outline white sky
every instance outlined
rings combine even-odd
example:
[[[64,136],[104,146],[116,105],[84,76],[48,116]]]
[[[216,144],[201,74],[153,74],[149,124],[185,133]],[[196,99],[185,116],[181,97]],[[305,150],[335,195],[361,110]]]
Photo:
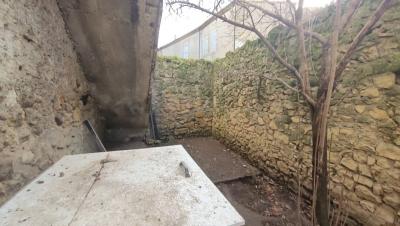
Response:
[[[161,23],[158,45],[160,47],[191,31],[200,25],[206,20],[210,17],[210,16],[197,10],[186,8],[184,8],[181,15],[176,15],[168,10],[164,4],[164,8]],[[304,0],[304,7],[322,7],[327,5],[334,0]],[[203,4],[207,5],[209,3],[212,7],[214,0],[203,0]],[[296,0],[292,1],[296,3]]]

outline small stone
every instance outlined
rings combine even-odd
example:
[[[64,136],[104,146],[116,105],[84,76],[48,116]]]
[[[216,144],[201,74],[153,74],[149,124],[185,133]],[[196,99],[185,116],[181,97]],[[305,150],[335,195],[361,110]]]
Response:
[[[370,169],[368,168],[369,167],[363,164],[359,164],[359,165],[358,169],[362,176],[363,175],[368,177],[372,177],[372,175]]]
[[[364,112],[366,107],[364,106],[366,105],[356,105],[355,107],[355,111],[358,113],[363,113]]]
[[[370,87],[360,92],[361,96],[370,97],[379,97],[380,95],[379,91],[378,89],[373,87]]]
[[[364,176],[359,175],[355,175],[354,177],[355,181],[359,183],[360,184],[364,185],[370,188],[372,188],[373,182],[372,180]]]
[[[361,202],[360,200],[360,205],[365,209],[366,209],[370,212],[374,212],[376,207],[377,206],[373,203],[369,201],[363,200]]]
[[[33,161],[35,156],[34,155],[31,151],[23,151],[22,155],[21,156],[21,162],[25,164],[31,164]]]
[[[374,165],[376,161],[376,159],[370,156],[368,156],[367,159],[367,164],[370,165]]]
[[[376,164],[381,167],[385,169],[388,169],[393,167],[393,161],[389,159],[383,157],[379,157],[377,158],[377,162]]]
[[[393,140],[395,141],[393,141],[396,145],[400,146],[400,137],[397,138]]]
[[[393,193],[386,194],[384,195],[383,200],[385,203],[393,207],[394,208],[396,208],[400,207],[400,195],[398,193],[392,192]]]
[[[356,151],[355,153],[354,151],[354,160],[359,161],[357,162],[365,163],[367,160],[367,156],[364,152],[360,151]]]
[[[381,195],[383,193],[383,189],[381,185],[379,184],[374,184],[373,187],[373,193],[377,195]]]
[[[390,72],[382,74],[381,74],[373,78],[374,84],[379,88],[387,88],[385,89],[392,87],[395,83],[395,81],[396,77],[394,73]]]
[[[395,219],[395,211],[391,208],[385,205],[382,205],[378,207],[374,213],[374,215],[378,217],[379,218],[383,219],[387,224],[393,224]]]
[[[273,130],[277,130],[278,128],[275,122],[273,121],[272,120],[269,124],[269,127]]]
[[[289,137],[286,135],[280,132],[276,131],[275,130],[274,137],[274,138],[278,140],[279,141],[283,142],[284,144],[288,144],[289,142]]]
[[[354,181],[351,179],[347,177],[346,176],[343,182],[343,184],[348,190],[352,190],[354,186]]]
[[[260,117],[259,116],[257,120],[259,125],[265,125],[265,124],[264,120]]]
[[[377,120],[384,120],[389,119],[389,116],[386,111],[376,108],[375,108],[370,111],[369,110],[369,115],[373,118]]]
[[[381,156],[386,157],[386,158],[398,161],[400,161],[400,148],[392,144],[386,143],[379,143],[376,149],[378,155]]]
[[[365,186],[361,185],[356,185],[355,190],[357,196],[363,199],[371,201],[376,203],[380,203],[382,202],[380,197],[376,195],[373,194],[370,189]]]
[[[356,171],[358,166],[358,163],[352,159],[350,158],[344,158],[341,160],[341,164],[347,168],[353,171]]]
[[[301,120],[300,121],[300,117],[296,116],[293,116],[292,118],[291,116],[291,121],[295,123],[299,123]]]
[[[79,108],[75,108],[72,115],[74,121],[79,122],[81,120],[81,116]]]

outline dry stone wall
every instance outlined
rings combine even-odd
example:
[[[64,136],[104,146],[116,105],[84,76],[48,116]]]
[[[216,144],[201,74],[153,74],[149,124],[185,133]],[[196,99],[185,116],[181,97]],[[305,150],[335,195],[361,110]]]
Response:
[[[384,18],[385,25],[380,24],[363,45],[362,50],[355,58],[346,72],[334,100],[330,115],[329,133],[330,189],[336,200],[345,199],[348,210],[351,216],[364,225],[400,225],[400,107],[400,60],[399,15],[392,9]],[[215,68],[213,133],[229,145],[234,147],[272,175],[283,179],[288,182],[293,188],[297,187],[297,177],[301,174],[301,184],[311,191],[311,129],[309,112],[299,96],[277,82],[266,79],[263,75],[274,76],[274,71],[279,71],[275,64],[264,64],[270,60],[257,43],[250,43],[240,50],[217,62]],[[313,81],[314,90],[319,81]]]
[[[177,137],[181,136],[206,135],[210,135],[212,127],[212,63],[205,61],[186,60],[175,58],[168,58],[160,57],[157,62],[156,69],[152,84],[152,108],[155,115],[157,125],[161,137],[166,137],[170,135]]]
[[[344,199],[350,216],[360,223],[366,225],[400,225],[400,35],[398,7],[387,12],[383,19],[365,41],[344,75],[344,80],[339,86],[331,107],[329,130],[330,191],[336,200]],[[236,52],[228,53],[225,58],[216,61],[213,65],[212,75],[213,79],[213,103],[212,132],[229,146],[237,150],[271,175],[284,180],[295,190],[298,185],[298,176],[306,193],[311,191],[311,136],[310,115],[301,97],[278,82],[265,78],[277,75],[287,80],[290,85],[296,84],[265,50],[258,41],[248,43]],[[170,81],[155,88],[162,90],[156,102],[169,103],[168,111],[164,104],[162,109],[163,115],[169,115],[170,120],[163,121],[161,128],[177,128],[178,115],[188,115],[187,102],[173,101],[179,97],[187,97],[186,92],[177,92],[170,95],[172,89],[191,90],[193,85],[185,83],[177,84],[173,75],[183,72],[177,63],[162,61],[157,73],[168,75]],[[376,7],[377,2],[369,1],[355,17],[355,22],[350,25],[347,33],[341,35],[341,42],[344,47],[349,43],[357,30],[362,26],[361,19]],[[295,48],[287,48],[284,53],[288,56],[294,55]],[[192,70],[185,68],[183,76],[190,78]],[[313,78],[312,85],[314,92],[318,85],[318,80]],[[282,36],[285,32],[271,33],[271,38]],[[164,134],[174,134],[174,130],[163,129]],[[209,110],[210,105],[196,109],[202,111]],[[287,40],[289,45],[296,45],[292,40]],[[313,53],[314,59],[318,59],[318,53]],[[314,63],[312,70],[319,70]],[[155,111],[158,105],[153,105]]]
[[[1,32],[0,41],[0,205],[26,183],[64,155],[75,153],[89,152],[94,150],[86,130],[81,124],[84,119],[90,119],[95,126],[99,126],[96,107],[89,93],[89,89],[67,33],[56,0],[17,0],[4,0],[0,5],[0,28]]]

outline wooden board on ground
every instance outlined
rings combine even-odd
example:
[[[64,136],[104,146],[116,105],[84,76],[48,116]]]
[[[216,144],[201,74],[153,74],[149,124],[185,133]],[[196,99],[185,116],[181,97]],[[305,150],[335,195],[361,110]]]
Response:
[[[182,144],[196,162],[214,183],[229,181],[245,177],[258,175],[261,172],[256,168],[252,166],[239,155],[227,149],[223,144],[211,137],[194,137],[192,138],[184,138],[175,141],[179,144]]]
[[[170,146],[153,148],[74,155],[66,156],[20,191],[13,198],[0,208],[0,225],[24,225],[35,226],[58,225],[94,225],[98,226],[107,225],[186,225],[194,226],[219,225],[223,226],[244,225],[244,220],[202,171],[181,145]],[[185,177],[184,170],[179,165],[183,160],[191,171],[192,177]]]

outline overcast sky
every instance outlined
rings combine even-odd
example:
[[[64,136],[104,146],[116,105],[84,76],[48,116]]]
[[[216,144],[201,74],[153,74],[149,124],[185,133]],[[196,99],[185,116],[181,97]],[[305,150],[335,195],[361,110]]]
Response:
[[[161,22],[160,33],[158,42],[158,46],[160,47],[191,31],[200,25],[210,17],[210,16],[197,10],[186,8],[183,10],[182,15],[176,15],[172,13],[164,6],[164,8]],[[305,0],[304,3],[305,7],[322,7],[328,5],[333,0]],[[212,4],[215,0],[203,0],[204,4]],[[296,2],[295,0],[292,2]]]

